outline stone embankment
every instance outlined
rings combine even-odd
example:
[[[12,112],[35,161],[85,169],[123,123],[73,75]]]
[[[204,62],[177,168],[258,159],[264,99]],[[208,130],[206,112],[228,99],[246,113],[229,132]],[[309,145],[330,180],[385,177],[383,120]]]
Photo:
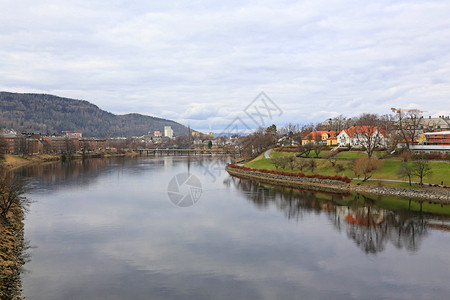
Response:
[[[255,180],[260,182],[282,186],[338,193],[346,193],[353,192],[365,194],[369,194],[383,196],[392,196],[417,200],[427,201],[435,203],[450,204],[450,191],[443,189],[430,188],[416,189],[411,189],[391,187],[358,185],[351,184],[336,180],[312,178],[290,176],[266,173],[267,172],[260,172],[256,169],[250,170],[242,170],[228,165],[225,170],[231,175],[247,179]]]

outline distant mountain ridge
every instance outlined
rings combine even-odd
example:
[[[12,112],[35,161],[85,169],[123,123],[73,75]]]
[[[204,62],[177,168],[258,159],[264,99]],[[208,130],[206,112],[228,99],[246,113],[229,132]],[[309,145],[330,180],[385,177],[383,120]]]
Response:
[[[135,113],[120,115],[116,115],[101,109],[95,105],[85,100],[78,100],[45,94],[28,94],[4,92],[0,92],[0,128],[12,128],[19,131],[42,133],[60,133],[63,131],[79,131],[83,133],[83,136],[104,137],[133,136],[140,136],[158,130],[164,133],[164,126],[171,126],[176,136],[186,134],[188,130],[186,127],[174,121]]]

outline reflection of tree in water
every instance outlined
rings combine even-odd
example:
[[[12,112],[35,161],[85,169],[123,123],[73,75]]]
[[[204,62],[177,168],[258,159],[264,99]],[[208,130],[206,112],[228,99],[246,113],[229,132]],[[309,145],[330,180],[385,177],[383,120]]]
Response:
[[[316,195],[317,194],[311,191],[276,188],[267,188],[259,183],[253,181],[232,177],[225,179],[224,185],[233,186],[238,190],[243,191],[248,200],[252,201],[258,208],[265,208],[271,205],[273,205],[283,212],[288,219],[301,219],[304,213],[320,213],[321,211],[331,209],[333,204],[324,202],[317,199]]]
[[[388,243],[392,244],[399,249],[405,248],[409,251],[417,251],[422,239],[427,233],[427,222],[422,215],[414,214],[410,212],[395,212],[379,208],[374,206],[375,200],[364,196],[355,196],[354,201],[351,201],[348,206],[337,206],[335,210],[337,218],[333,216],[334,224],[338,227],[341,223],[345,223],[347,236],[353,240],[365,253],[375,253],[383,251]],[[338,220],[339,225],[336,225],[336,220]]]
[[[118,157],[116,158],[67,160],[63,162],[59,162],[43,165],[36,165],[16,170],[16,174],[26,178],[30,178],[31,186],[36,185],[42,188],[44,187],[49,190],[54,190],[62,186],[66,187],[71,185],[82,186],[91,184],[106,173],[111,172],[119,173],[125,171],[137,174],[140,172],[145,172],[148,168],[145,162],[155,164],[163,165],[165,161],[158,159],[147,161],[139,161],[138,158],[128,158]]]
[[[325,194],[291,189],[271,188],[266,188],[259,183],[234,177],[230,177],[225,180],[224,185],[233,186],[244,193],[247,199],[260,208],[265,208],[272,205],[284,213],[288,219],[301,219],[303,214],[316,213],[325,213],[339,232],[345,231],[347,236],[356,243],[358,247],[366,253],[376,253],[384,251],[388,243],[399,249],[403,248],[409,251],[418,251],[422,239],[427,233],[428,222],[422,215],[406,211],[395,212],[375,207],[376,200],[371,198],[357,195],[351,200],[339,194]],[[345,202],[346,206],[335,204]]]

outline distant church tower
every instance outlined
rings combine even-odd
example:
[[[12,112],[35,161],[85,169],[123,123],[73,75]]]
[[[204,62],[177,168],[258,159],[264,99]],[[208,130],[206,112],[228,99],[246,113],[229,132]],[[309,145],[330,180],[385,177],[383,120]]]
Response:
[[[190,144],[191,138],[191,133],[190,126],[188,123],[188,140]]]

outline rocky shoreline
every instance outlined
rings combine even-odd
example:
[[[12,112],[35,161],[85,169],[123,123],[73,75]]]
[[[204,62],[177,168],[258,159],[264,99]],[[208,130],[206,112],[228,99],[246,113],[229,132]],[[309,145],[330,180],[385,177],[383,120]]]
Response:
[[[22,267],[25,262],[24,243],[24,233],[23,212],[21,208],[14,206],[8,215],[8,220],[0,219],[0,246],[1,250],[0,265],[0,299],[23,299],[21,292],[22,285],[21,278]]]
[[[399,188],[393,187],[377,186],[355,185],[336,180],[299,177],[281,175],[258,172],[257,169],[251,171],[238,169],[228,165],[226,170],[230,175],[258,181],[265,183],[297,188],[338,193],[349,193],[354,192],[363,194],[367,194],[383,196],[392,196],[420,201],[425,201],[442,204],[450,204],[450,191],[444,190],[439,190],[434,188],[412,189]]]

